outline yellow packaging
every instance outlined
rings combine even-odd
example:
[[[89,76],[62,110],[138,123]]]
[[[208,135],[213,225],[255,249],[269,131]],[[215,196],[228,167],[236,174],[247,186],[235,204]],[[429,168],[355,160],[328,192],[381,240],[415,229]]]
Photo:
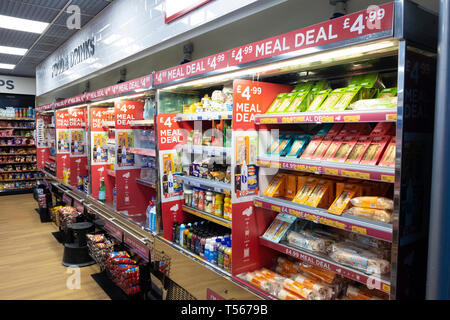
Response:
[[[303,186],[308,178],[311,177],[308,175],[298,175],[297,178],[297,183],[296,194],[300,191]]]
[[[297,176],[292,174],[290,174],[286,176],[286,184],[284,196],[290,200],[291,200],[295,197],[297,189]]]
[[[286,174],[280,173],[278,173],[272,180],[268,187],[264,193],[264,195],[271,197],[276,197],[284,193],[285,184],[286,180]]]
[[[355,196],[357,192],[360,192],[361,188],[360,186],[351,184],[346,184],[343,189],[341,193],[336,193],[337,197],[328,210],[328,212],[329,212],[333,214],[340,215],[345,211],[349,204],[351,199]]]
[[[242,165],[244,161],[248,164],[249,164],[248,154],[249,146],[249,137],[247,136],[240,136],[236,137],[236,164],[241,165]]]
[[[305,204],[312,207],[325,207],[329,206],[330,202],[329,201],[329,189],[332,188],[332,182],[327,180],[319,180],[317,184],[312,192],[306,201]]]
[[[354,199],[351,201],[354,206],[364,208],[380,209],[385,210],[393,210],[393,200],[387,198],[381,197],[370,196],[366,196],[364,197],[358,197]]]
[[[308,178],[304,184],[301,190],[298,192],[293,201],[300,204],[304,204],[316,186],[318,182],[319,181],[315,178]]]

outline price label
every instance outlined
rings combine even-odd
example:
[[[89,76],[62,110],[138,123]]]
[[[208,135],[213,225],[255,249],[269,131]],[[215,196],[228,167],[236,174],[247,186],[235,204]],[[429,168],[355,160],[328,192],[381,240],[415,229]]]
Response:
[[[262,207],[262,202],[258,201],[255,200],[254,203],[255,206],[258,207]]]
[[[290,249],[291,248],[286,248],[285,250],[285,254],[293,257],[297,259],[301,258],[300,257],[300,253],[298,251]]]
[[[315,223],[318,223],[318,217],[314,215],[306,213],[305,212],[304,219],[305,219],[309,221],[311,221]]]
[[[293,118],[287,117],[283,117],[282,119],[282,123],[293,123]]]
[[[270,167],[270,161],[262,160],[257,160],[257,165],[263,167]]]
[[[395,176],[391,175],[381,175],[381,179],[382,181],[394,183],[395,181]]]
[[[294,170],[299,171],[306,171],[306,166],[304,165],[295,165],[294,168]]]
[[[246,99],[248,102],[253,97],[251,96],[259,95],[259,97],[262,93],[262,88],[258,86],[254,86],[242,85],[238,85],[236,89],[236,92],[241,95],[241,97]]]
[[[396,121],[397,119],[397,114],[387,114],[386,116],[386,120],[389,121]]]
[[[305,122],[305,117],[303,116],[299,117],[294,117],[294,122]]]
[[[281,212],[281,208],[279,206],[271,205],[271,210],[278,212]]]
[[[366,173],[353,171],[342,170],[341,173],[342,176],[350,177],[354,178],[363,179],[370,179],[370,173]]]
[[[354,226],[352,226],[352,232],[359,233],[365,235],[367,234],[367,229],[365,228]]]
[[[319,170],[318,167],[310,166],[308,166],[307,171],[310,172],[314,173],[318,173]]]
[[[332,116],[324,116],[320,118],[320,122],[334,122],[334,117]]]
[[[231,52],[230,59],[236,63],[234,64],[238,64],[242,63],[245,57],[253,53],[254,51],[253,44],[250,44],[240,48],[234,49]]]
[[[387,293],[390,293],[390,286],[386,284],[383,283],[382,286],[382,290]]]
[[[339,173],[338,169],[326,168],[325,169],[325,174],[330,175],[339,175]]]
[[[334,227],[344,230],[346,229],[346,225],[343,223],[342,223],[335,221],[334,226]]]
[[[301,217],[302,215],[300,211],[293,209],[289,209],[288,213],[292,215],[297,217]]]
[[[264,124],[277,123],[278,123],[278,118],[260,118],[260,123]]]
[[[347,122],[356,122],[360,121],[360,116],[358,115],[355,115],[351,116],[344,116],[344,121]]]

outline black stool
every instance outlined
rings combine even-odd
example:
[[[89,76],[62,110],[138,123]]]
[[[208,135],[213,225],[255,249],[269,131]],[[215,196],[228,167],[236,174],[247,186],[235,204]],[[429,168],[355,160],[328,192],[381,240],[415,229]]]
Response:
[[[64,253],[62,263],[63,265],[68,267],[72,266],[83,267],[95,264],[95,261],[90,257],[89,252],[87,245],[86,235],[94,230],[94,225],[89,222],[83,222],[79,223],[75,223],[68,226],[73,238],[74,239],[72,243],[64,243]]]

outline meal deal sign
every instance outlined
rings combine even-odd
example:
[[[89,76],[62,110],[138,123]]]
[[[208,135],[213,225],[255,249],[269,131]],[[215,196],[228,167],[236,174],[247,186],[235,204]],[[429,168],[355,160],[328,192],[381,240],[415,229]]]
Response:
[[[143,119],[144,106],[144,102],[140,101],[120,101],[115,104],[115,129],[131,129],[130,121],[139,120]]]
[[[255,115],[258,114],[265,113],[277,96],[278,94],[292,92],[293,86],[268,83],[246,80],[235,80],[233,84],[233,101],[234,105],[233,114],[233,130],[255,130]]]
[[[173,113],[169,114],[161,114],[157,116],[158,126],[158,130],[159,150],[170,150],[175,149],[176,146],[183,144],[184,139],[183,138],[183,131],[180,127],[180,123],[176,121],[176,117],[177,113]]]
[[[228,57],[227,52],[223,52],[205,58],[196,60],[185,64],[174,67],[161,71],[155,73],[154,82],[155,85],[161,84],[185,78],[192,76],[206,73],[218,70],[224,68],[228,67]]]
[[[341,41],[384,31],[391,31],[389,35],[392,35],[393,23],[394,3],[391,2],[380,6],[372,6],[365,10],[291,32],[264,40],[235,48],[229,51],[229,65],[233,66],[283,54],[295,51]]]

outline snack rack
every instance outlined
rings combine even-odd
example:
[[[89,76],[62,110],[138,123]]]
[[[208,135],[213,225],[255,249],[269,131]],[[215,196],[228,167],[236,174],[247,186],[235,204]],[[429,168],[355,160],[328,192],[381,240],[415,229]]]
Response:
[[[155,245],[163,249],[167,254],[194,265],[200,270],[209,270],[231,287],[243,288],[261,298],[275,298],[239,278],[240,274],[271,266],[274,259],[280,254],[289,255],[295,259],[333,271],[348,279],[365,284],[369,280],[375,288],[389,294],[389,299],[416,298],[424,295],[426,274],[426,245],[428,237],[430,178],[422,169],[431,166],[434,101],[434,86],[433,71],[435,67],[436,38],[424,31],[437,25],[437,18],[408,1],[397,1],[380,6],[384,11],[374,13],[381,24],[375,27],[362,22],[372,16],[369,11],[363,11],[307,28],[239,47],[182,65],[153,73],[153,88],[156,92],[158,114],[155,122],[157,134],[156,156],[160,180],[158,199],[163,229],[160,234],[146,233],[155,236]],[[232,179],[229,185],[183,174],[183,169],[171,172],[175,183],[232,194],[232,218],[231,224],[233,268],[231,272],[226,272],[171,242],[173,221],[182,221],[187,215],[196,215],[219,224],[220,220],[184,206],[184,194],[178,190],[168,195],[164,192],[167,170],[164,170],[164,160],[183,158],[186,154],[200,156],[230,157]],[[395,123],[396,152],[395,168],[312,160],[273,158],[264,154],[262,141],[268,129],[303,131],[327,123],[368,123],[386,122]],[[292,202],[262,195],[272,178],[280,169],[285,172],[307,172],[321,177],[331,176],[389,184],[393,189],[394,210],[392,224],[378,223],[346,215],[333,215],[324,210],[296,204]],[[388,242],[391,246],[390,275],[371,276],[333,262],[327,257],[266,240],[261,237],[279,212],[329,227],[337,231],[345,230],[350,233]],[[300,82],[326,79],[337,81],[372,72],[382,73],[398,90],[398,104],[396,109],[361,112],[334,112],[290,114],[263,114],[279,93],[286,92]],[[190,104],[188,97],[200,99],[207,93],[222,89],[224,85],[233,87],[232,142],[230,151],[215,147],[187,145],[187,131],[195,129],[196,124],[211,122],[213,115],[183,113],[183,105]],[[252,159],[258,176],[258,186],[253,194],[239,192],[236,170],[242,163],[236,146],[257,140],[257,154]],[[331,37],[295,50],[296,41],[312,29],[332,30]],[[172,270],[173,280],[190,290],[189,284],[179,274],[175,263]],[[271,51],[276,43],[285,45]],[[202,72],[191,72],[201,65]]]
[[[21,112],[23,108],[16,108],[16,117],[0,117],[0,194],[11,194],[29,192],[34,189],[36,180],[39,176],[36,166],[36,153],[34,135],[34,116],[28,112],[29,108],[26,108],[27,114]],[[20,114],[17,112],[20,109]]]

